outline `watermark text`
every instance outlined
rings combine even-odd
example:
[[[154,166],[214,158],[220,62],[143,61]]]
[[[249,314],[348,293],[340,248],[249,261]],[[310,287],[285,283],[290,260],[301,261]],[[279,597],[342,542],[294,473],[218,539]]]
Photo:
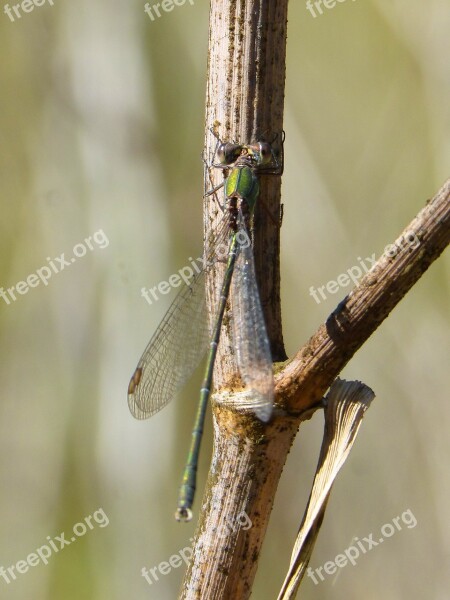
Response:
[[[317,304],[326,299],[328,294],[334,294],[338,292],[341,287],[347,287],[350,283],[357,284],[360,278],[371,270],[376,263],[376,256],[374,252],[371,257],[367,257],[364,259],[357,257],[359,265],[354,265],[345,272],[337,276],[337,280],[331,280],[324,285],[316,288],[312,285],[309,289],[309,294],[313,297]],[[385,247],[384,252],[386,255],[392,258],[401,250],[405,248],[410,248],[415,249],[420,245],[420,241],[416,234],[412,231],[408,231],[397,240],[395,244],[390,244]]]
[[[315,11],[320,15],[324,14],[322,7],[323,6],[328,9],[334,8],[338,3],[342,3],[347,0],[307,0],[306,7],[314,18],[318,16]],[[353,2],[356,0],[352,0]]]
[[[109,523],[109,519],[102,508],[100,508],[92,514],[94,515],[89,515],[81,522],[74,525],[72,530],[74,535],[70,539],[66,539],[64,532],[53,538],[47,536],[48,543],[41,546],[27,556],[25,560],[21,560],[7,568],[0,566],[0,577],[8,584],[17,579],[17,574],[24,574],[32,567],[42,564],[47,565],[50,557],[53,553],[57,553],[65,547],[76,541],[77,538],[85,535],[88,529],[93,530],[96,524],[101,528],[106,527]],[[93,519],[95,524],[91,523]]]
[[[174,569],[178,568],[184,564],[188,566],[192,558],[193,552],[191,546],[186,546],[177,553],[171,556],[167,561],[163,561],[153,568],[148,569],[144,566],[141,570],[141,574],[145,578],[149,585],[159,581],[159,575],[167,575]],[[214,535],[217,538],[222,539],[228,536],[231,532],[235,532],[239,529],[247,530],[251,528],[252,524],[251,520],[244,510],[237,515],[235,522],[226,522],[221,529],[216,531]],[[194,538],[190,538],[191,543]]]
[[[161,10],[165,12],[170,12],[177,6],[182,6],[188,2],[192,7],[194,4],[194,0],[161,0],[163,1],[151,5],[148,1],[144,6],[144,11],[149,17],[153,21],[162,16]]]
[[[416,527],[417,521],[410,508],[398,516],[392,519],[392,521],[385,524],[380,528],[381,536],[375,539],[373,532],[361,540],[357,537],[354,538],[354,544],[348,547],[342,554],[338,554],[333,560],[328,561],[321,566],[313,570],[310,566],[307,570],[307,575],[317,586],[320,581],[325,581],[324,573],[329,576],[335,574],[339,568],[343,568],[349,564],[355,566],[360,556],[380,545],[387,539],[391,537],[397,532],[402,530],[404,525],[409,529]]]
[[[47,286],[50,278],[55,274],[60,272],[74,263],[77,259],[85,256],[88,250],[93,251],[96,247],[103,249],[109,245],[109,240],[101,228],[91,236],[85,238],[84,242],[76,244],[73,248],[73,256],[68,259],[65,258],[65,252],[58,257],[54,258],[47,257],[46,259],[48,264],[37,269],[35,273],[30,274],[25,280],[17,282],[16,284],[6,289],[0,287],[0,296],[7,305],[11,304],[11,301],[16,301],[18,296],[27,294],[31,288],[35,288],[42,283]]]
[[[190,265],[186,265],[176,273],[171,275],[166,281],[161,281],[158,285],[151,288],[141,287],[141,296],[151,305],[159,299],[159,295],[166,295],[174,288],[179,287],[183,282],[187,285],[189,285],[193,277],[198,274],[204,269],[213,265],[215,261],[207,260],[201,257],[194,259],[189,256]],[[251,245],[251,241],[246,231],[242,230],[237,232],[236,236],[236,240],[240,248],[246,248]],[[215,249],[215,260],[222,261],[226,259],[228,255],[229,248],[227,244],[223,243],[218,245]]]
[[[51,6],[55,6],[53,0],[24,0],[20,3],[18,3],[11,6],[7,4],[4,5],[4,12],[9,18],[11,22],[15,22],[16,18],[20,19],[22,17],[22,13],[29,13],[33,11],[35,7],[39,7],[48,2]]]

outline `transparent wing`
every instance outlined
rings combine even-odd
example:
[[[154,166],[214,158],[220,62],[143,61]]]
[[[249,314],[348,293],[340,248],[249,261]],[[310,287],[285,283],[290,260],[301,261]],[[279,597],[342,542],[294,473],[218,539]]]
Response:
[[[241,214],[239,214],[238,221],[240,244],[240,249],[234,270],[232,286],[233,334],[237,363],[242,379],[248,389],[247,400],[240,398],[238,407],[252,410],[261,421],[269,421],[273,405],[274,385],[271,352],[256,282],[253,251],[249,237]]]
[[[175,395],[178,389],[185,383],[199,363],[206,351],[209,339],[208,325],[205,302],[205,270],[213,267],[217,258],[217,251],[227,242],[229,234],[229,216],[225,213],[214,235],[206,245],[203,267],[194,275],[189,285],[185,285],[181,288],[146,348],[129,383],[128,394],[128,405],[133,416],[139,419],[146,419],[164,407]]]

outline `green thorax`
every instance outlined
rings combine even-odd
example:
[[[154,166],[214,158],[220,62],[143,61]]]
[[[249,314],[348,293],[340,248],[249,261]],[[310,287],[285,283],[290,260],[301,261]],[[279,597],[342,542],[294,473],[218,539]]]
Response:
[[[225,183],[225,194],[226,198],[236,198],[245,199],[248,204],[250,212],[252,212],[259,192],[259,186],[257,177],[253,169],[246,165],[235,165],[232,169]]]

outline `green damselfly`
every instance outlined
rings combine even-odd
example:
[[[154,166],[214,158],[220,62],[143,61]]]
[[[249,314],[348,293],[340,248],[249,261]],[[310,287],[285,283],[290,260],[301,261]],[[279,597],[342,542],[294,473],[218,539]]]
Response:
[[[225,181],[205,195],[210,196],[223,186],[225,194],[224,214],[217,228],[205,245],[203,269],[199,267],[190,284],[180,290],[147,346],[130,381],[128,392],[128,402],[131,413],[138,419],[148,418],[166,405],[190,376],[209,347],[208,358],[197,411],[188,458],[180,490],[176,519],[187,521],[191,519],[196,482],[197,464],[207,404],[210,396],[215,361],[225,309],[231,292],[233,323],[233,338],[238,368],[247,393],[241,396],[237,408],[251,411],[262,421],[267,422],[271,416],[273,401],[273,374],[271,353],[256,281],[253,253],[249,232],[255,206],[259,193],[258,174],[281,174],[283,165],[282,144],[285,139],[282,135],[280,158],[278,161],[271,144],[262,141],[252,144],[223,143],[218,139],[215,152],[219,162],[211,165],[224,171]],[[226,267],[211,333],[208,328],[205,298],[205,272],[225,259]]]

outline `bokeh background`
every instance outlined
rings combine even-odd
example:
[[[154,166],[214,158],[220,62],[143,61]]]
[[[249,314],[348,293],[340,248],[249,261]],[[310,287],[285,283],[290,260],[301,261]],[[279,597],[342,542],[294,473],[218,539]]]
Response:
[[[108,516],[109,526],[95,529],[8,584],[0,576],[0,598],[44,600],[176,599],[184,569],[174,569],[150,587],[141,574],[188,546],[196,524],[177,525],[172,516],[197,396],[198,381],[193,381],[173,404],[147,422],[134,421],[128,410],[125,389],[142,351],[173,297],[173,293],[149,306],[140,295],[141,288],[155,286],[202,252],[202,149],[209,4],[203,0],[177,7],[153,21],[144,13],[144,1],[57,0],[11,21],[2,9],[0,20],[0,161],[1,177],[0,287],[11,287],[63,252],[70,258],[73,246],[102,228],[110,245],[92,251],[9,305],[0,298],[0,566],[9,567],[101,507]],[[349,286],[317,304],[309,293],[372,254],[380,255],[450,174],[450,8],[447,0],[347,0],[313,18],[303,0],[292,0],[289,13],[285,126],[284,222],[282,230],[282,292],[285,344],[291,356],[350,290]],[[345,550],[355,537],[378,536],[382,526],[409,509],[418,521],[416,527],[402,530],[318,586],[306,578],[303,599],[448,600],[450,587],[449,446],[449,254],[436,262],[346,368],[341,376],[363,380],[378,396],[366,416],[356,445],[334,488],[311,565],[315,569]],[[278,491],[253,593],[255,599],[275,599],[284,575],[317,460],[322,431],[321,413],[303,426],[291,452]],[[199,481],[204,485],[211,451],[210,416]]]

